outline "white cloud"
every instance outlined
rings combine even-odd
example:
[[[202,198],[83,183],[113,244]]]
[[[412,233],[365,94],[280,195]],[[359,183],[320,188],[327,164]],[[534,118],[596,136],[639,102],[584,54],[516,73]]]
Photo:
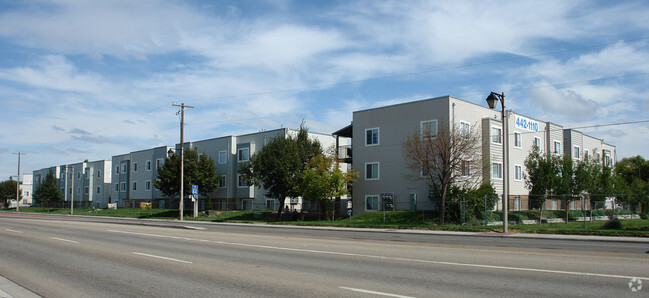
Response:
[[[591,117],[592,118],[597,111],[598,106],[596,102],[591,99],[584,98],[573,91],[569,90],[561,90],[551,87],[543,88],[534,89],[530,92],[531,100],[541,106],[548,112],[561,115],[569,115],[573,117],[577,117],[584,119]],[[542,81],[541,86],[545,86],[548,84],[543,82]]]

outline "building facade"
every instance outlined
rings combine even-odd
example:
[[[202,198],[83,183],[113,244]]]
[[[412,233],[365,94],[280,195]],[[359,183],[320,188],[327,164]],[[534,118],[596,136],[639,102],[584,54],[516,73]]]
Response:
[[[351,138],[351,148],[345,147],[345,160],[356,170],[360,172],[360,176],[354,184],[352,198],[354,214],[382,210],[386,208],[385,201],[390,200],[390,207],[399,210],[435,210],[435,203],[429,197],[429,188],[424,180],[415,178],[421,176],[404,166],[406,162],[402,149],[402,145],[407,135],[427,129],[435,132],[443,128],[466,129],[480,134],[482,147],[481,156],[475,156],[483,162],[483,170],[467,175],[481,175],[481,182],[491,184],[499,195],[503,195],[503,136],[501,112],[456,98],[446,96],[353,112],[352,124],[334,133],[340,143],[341,138]],[[525,168],[524,162],[535,144],[545,154],[567,155],[582,160],[588,155],[601,156],[608,165],[613,166],[616,158],[615,147],[605,143],[601,140],[550,122],[543,121],[508,111],[507,117],[509,157],[508,168],[509,210],[525,209],[529,208],[529,192],[524,183]],[[501,199],[494,208],[502,210]],[[546,202],[551,210],[553,204]]]
[[[258,210],[269,209],[274,210],[279,208],[279,200],[265,197],[263,188],[250,185],[241,177],[239,170],[242,164],[248,162],[250,158],[273,138],[278,137],[297,137],[298,130],[283,128],[236,136],[227,136],[204,140],[185,142],[182,148],[196,150],[199,155],[205,154],[214,160],[219,180],[217,189],[213,192],[198,197],[199,210]],[[180,143],[174,147],[164,146],[113,156],[112,161],[113,166],[111,195],[112,201],[122,208],[129,207],[139,207],[140,203],[152,203],[152,208],[179,208],[179,197],[170,198],[163,195],[153,184],[157,177],[159,168],[170,154],[176,154],[180,148]],[[321,143],[323,148],[332,147],[335,141],[331,135],[315,133],[309,133],[309,137],[317,140]],[[295,200],[290,203],[287,199],[286,203],[292,209],[302,209],[312,206],[305,206],[301,200]],[[192,201],[187,197],[183,199],[185,209],[191,209],[193,205]]]
[[[62,200],[57,204],[61,207],[69,207],[72,203],[76,207],[85,207],[106,208],[106,204],[110,202],[111,161],[105,160],[99,160],[91,162],[86,161],[78,163],[64,165],[37,170],[33,172],[33,186],[32,193],[43,183],[49,172],[53,173],[55,177],[63,195]]]

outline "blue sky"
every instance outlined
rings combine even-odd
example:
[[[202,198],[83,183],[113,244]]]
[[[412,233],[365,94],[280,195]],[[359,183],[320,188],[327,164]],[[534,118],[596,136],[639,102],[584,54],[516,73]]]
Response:
[[[173,102],[196,106],[186,111],[185,139],[190,141],[284,127],[298,127],[303,118],[311,131],[329,133],[348,125],[355,110],[449,94],[481,105],[490,91],[506,91],[508,107],[517,113],[560,124],[567,128],[645,121],[633,124],[578,129],[617,146],[618,157],[641,155],[649,159],[649,26],[649,2],[643,1],[267,1],[48,0],[22,1],[0,0],[0,181],[16,174],[17,155],[11,153],[23,152],[21,172],[73,162],[108,159],[113,155],[179,142],[179,120]]]

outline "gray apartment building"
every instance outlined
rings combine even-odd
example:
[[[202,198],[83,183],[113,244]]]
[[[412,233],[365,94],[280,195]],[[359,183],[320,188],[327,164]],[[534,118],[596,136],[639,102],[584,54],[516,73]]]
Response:
[[[86,161],[72,164],[56,166],[33,171],[33,188],[32,192],[44,182],[47,175],[50,171],[54,174],[63,195],[63,198],[59,205],[66,207],[73,203],[75,207],[88,207],[105,208],[110,201],[111,161],[105,160],[99,160],[91,162]]]
[[[352,202],[354,214],[383,210],[383,199],[391,200],[396,210],[431,210],[435,208],[434,202],[428,198],[430,189],[422,179],[412,179],[418,175],[404,166],[406,162],[402,150],[402,144],[406,136],[414,132],[429,129],[436,131],[442,127],[454,127],[479,132],[482,140],[482,149],[481,156],[476,156],[485,166],[483,171],[476,171],[480,177],[479,181],[492,184],[499,195],[503,194],[503,138],[501,114],[499,110],[491,110],[485,105],[479,105],[449,96],[440,97],[353,112],[352,124],[333,133],[337,140],[337,144],[344,142],[346,138],[351,138],[351,145],[343,146],[339,151],[340,156],[361,174],[353,186]],[[570,156],[575,159],[582,160],[591,156],[602,160],[611,167],[616,159],[615,147],[601,140],[550,122],[543,121],[508,111],[509,171],[508,187],[509,191],[508,204],[510,210],[527,209],[529,205],[529,192],[524,183],[525,168],[524,162],[535,144],[544,153]],[[547,208],[554,209],[561,208],[556,202],[547,202]],[[494,208],[502,210],[501,199]]]
[[[218,188],[204,197],[199,197],[199,209],[232,210],[250,210],[277,209],[279,203],[277,199],[265,197],[263,189],[248,184],[239,173],[239,169],[242,163],[246,163],[257,152],[273,138],[278,137],[296,137],[298,130],[283,128],[236,136],[227,136],[184,143],[184,148],[197,150],[198,154],[206,154],[214,160],[219,178]],[[166,197],[153,185],[153,181],[157,179],[157,168],[164,163],[167,156],[176,152],[181,147],[178,143],[174,147],[164,146],[113,156],[112,188],[111,192],[112,202],[117,203],[120,208],[138,207],[141,202],[152,203],[152,208],[179,208],[179,197],[170,198]],[[323,148],[333,146],[335,141],[333,137],[329,135],[316,133],[309,133],[309,137],[317,139],[321,143]],[[285,202],[292,208],[300,209],[309,207],[299,200]],[[192,200],[184,199],[185,208],[192,208]],[[206,207],[208,196],[212,205]]]

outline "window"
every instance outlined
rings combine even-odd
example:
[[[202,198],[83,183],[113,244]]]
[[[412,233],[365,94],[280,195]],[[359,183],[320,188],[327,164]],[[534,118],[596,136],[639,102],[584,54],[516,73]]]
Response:
[[[436,137],[438,130],[437,120],[429,120],[427,121],[421,121],[420,124],[420,133],[422,136],[429,137]]]
[[[164,163],[164,159],[156,159],[156,169],[159,169],[161,165],[165,164]]]
[[[227,163],[227,151],[219,151],[218,156],[218,158],[219,164],[223,164]]]
[[[151,171],[151,167],[152,165],[151,160],[147,160],[145,163],[145,170],[147,171]]]
[[[521,181],[523,177],[522,176],[522,166],[520,165],[515,165],[514,167],[515,171],[514,180],[519,181]]]
[[[573,157],[573,158],[578,160],[581,159],[581,151],[579,146],[573,146],[573,152],[574,150]]]
[[[365,166],[366,171],[365,172],[365,180],[378,180],[379,178],[379,163],[377,162],[374,162],[370,163],[366,163]]]
[[[138,170],[138,164],[139,163],[135,162],[133,164],[133,172],[137,172]]]
[[[77,179],[80,179],[81,177],[81,172],[77,172]]]
[[[365,197],[366,205],[366,211],[378,211],[379,209],[379,196],[375,195],[369,195]]]
[[[132,190],[135,191],[137,190],[137,183],[138,182],[134,181],[132,183]]]
[[[227,181],[226,179],[226,175],[221,175],[218,180],[218,187],[221,188],[225,188],[226,186]]]
[[[551,201],[551,210],[557,210],[557,206],[558,208],[557,203],[558,203],[557,199],[554,199],[554,197]]]
[[[248,187],[248,181],[245,180],[243,176],[244,175],[238,174],[238,187],[243,188]]]
[[[465,160],[461,161],[461,175],[464,176],[469,176],[470,174],[470,165],[469,161],[463,161]]]
[[[514,132],[514,147],[517,148],[522,148],[522,136],[520,132]]]
[[[367,129],[365,130],[366,140],[365,145],[367,146],[378,145],[379,143],[379,128],[370,128],[372,129]]]
[[[101,170],[97,170],[97,178],[101,178]]]
[[[78,187],[77,190],[77,194],[81,194],[81,187]]]
[[[558,141],[554,141],[553,152],[555,154],[561,154],[561,143]]]
[[[492,162],[492,178],[495,179],[502,179],[503,175],[502,167],[502,163],[498,163],[494,162],[493,164]]]
[[[114,191],[117,192],[119,191],[119,184],[117,183],[114,184],[115,188]]]
[[[124,163],[123,165],[122,163],[122,168],[121,172],[124,173],[126,173],[127,169],[127,165]]]
[[[115,174],[119,174],[120,170],[119,172],[119,165],[116,165],[115,168]]]
[[[467,122],[460,121],[460,134],[466,138],[470,137],[471,125]]]
[[[249,152],[249,148],[240,148],[242,149],[238,149],[238,161],[241,162],[245,162],[249,161],[250,156]]]
[[[145,181],[145,189],[146,191],[150,191],[151,189],[151,182],[152,181],[149,180]]]
[[[121,182],[120,185],[121,192],[125,192],[126,190],[126,182]]]
[[[84,172],[84,178],[87,179],[89,174],[89,168],[86,168]]]
[[[97,187],[97,194],[100,194],[101,192],[101,187]]]
[[[23,196],[27,196],[25,197],[29,196],[29,191],[24,191]]]
[[[584,160],[589,160],[590,154],[589,156],[589,151],[588,149],[584,149]]]
[[[502,144],[502,132],[501,128],[496,127],[492,127],[491,130],[491,142],[497,144]]]
[[[607,153],[605,152],[604,158],[604,162],[605,166],[610,167],[612,166],[612,160],[611,156]]]
[[[534,140],[534,146],[536,146],[538,148],[539,152],[542,152],[541,142],[541,138],[539,137],[535,137]]]

